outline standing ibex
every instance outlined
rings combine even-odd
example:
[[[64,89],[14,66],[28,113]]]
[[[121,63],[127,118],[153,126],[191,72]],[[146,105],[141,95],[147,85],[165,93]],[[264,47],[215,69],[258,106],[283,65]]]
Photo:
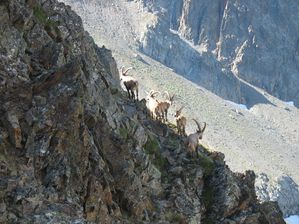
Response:
[[[195,153],[196,153],[196,151],[199,141],[199,139],[202,139],[203,133],[204,132],[206,127],[206,123],[204,121],[204,125],[203,129],[201,129],[200,124],[194,119],[193,119],[197,125],[198,128],[196,132],[191,134],[187,137],[187,146],[189,150],[190,150],[192,154]]]
[[[178,132],[179,135],[183,135],[184,137],[186,135],[185,130],[187,120],[186,117],[181,114],[182,110],[185,107],[183,106],[178,110],[176,111],[175,116]]]
[[[132,67],[129,68],[124,71],[124,66],[122,66],[121,69],[120,80],[123,81],[124,86],[125,86],[128,93],[129,98],[131,98],[138,101],[138,81],[134,78],[131,76],[129,76],[127,75],[128,71],[132,69]],[[135,95],[134,90],[136,93],[136,97],[135,99]]]
[[[162,121],[163,122],[169,121],[168,120],[167,116],[169,107],[171,106],[174,99],[174,95],[171,96],[171,98],[169,94],[166,90],[165,92],[167,96],[167,99],[165,101],[159,102],[157,109],[157,110],[161,117],[160,117]]]
[[[145,92],[147,93],[146,100],[148,103],[148,105],[147,106],[151,114],[151,117],[154,119],[158,118],[160,115],[158,111],[157,112],[157,107],[159,103],[160,102],[156,99],[155,98],[155,94],[159,93],[161,92],[157,91],[152,90],[148,93],[149,92]]]

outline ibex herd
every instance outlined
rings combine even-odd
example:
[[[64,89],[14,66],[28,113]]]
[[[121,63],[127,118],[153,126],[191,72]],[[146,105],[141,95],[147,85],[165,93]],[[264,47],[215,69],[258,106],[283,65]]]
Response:
[[[159,101],[156,99],[157,95],[162,93],[158,91],[151,90],[150,92],[146,92],[147,96],[146,95],[147,107],[150,112],[151,117],[162,122],[166,123],[168,120],[168,111],[170,107],[173,103],[175,94],[171,96],[166,90],[165,93],[167,98],[163,101]],[[186,128],[187,121],[186,117],[182,115],[182,109],[185,107],[181,107],[180,109],[176,111],[175,116],[176,123],[177,129],[179,135],[183,136],[187,136],[187,137],[186,141],[186,145],[192,154],[195,153],[200,140],[202,137],[206,127],[206,123],[204,121],[204,126],[202,130],[198,121],[194,119],[192,119],[196,124],[198,128],[195,133],[188,134],[190,135],[186,135],[185,127]],[[131,67],[125,70],[123,65],[121,69],[120,79],[123,83],[128,93],[129,98],[138,101],[138,81],[131,76],[127,75],[128,71],[132,69]]]

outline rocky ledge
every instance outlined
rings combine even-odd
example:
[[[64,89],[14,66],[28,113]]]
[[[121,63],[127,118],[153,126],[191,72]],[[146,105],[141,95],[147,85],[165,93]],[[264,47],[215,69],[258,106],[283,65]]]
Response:
[[[192,157],[187,153],[182,140],[171,127],[150,119],[143,100],[137,103],[129,101],[119,85],[117,67],[110,50],[96,46],[90,36],[83,30],[82,21],[70,8],[54,0],[5,0],[0,2],[0,100],[0,223],[209,223],[284,223],[281,213],[276,203],[265,202],[261,204],[257,201],[254,189],[255,174],[249,170],[244,174],[233,173],[225,164],[223,154],[209,151],[201,146],[197,157]]]

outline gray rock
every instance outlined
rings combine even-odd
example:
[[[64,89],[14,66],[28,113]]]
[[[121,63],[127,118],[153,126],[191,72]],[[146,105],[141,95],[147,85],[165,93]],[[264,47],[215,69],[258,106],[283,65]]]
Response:
[[[298,205],[299,197],[299,192],[298,185],[293,181],[291,177],[287,176],[279,176],[276,180],[272,181],[269,180],[266,174],[262,173],[258,175],[257,180],[255,186],[257,194],[258,199],[263,202],[268,201],[277,201],[279,206],[283,213],[285,217],[292,215],[299,214],[299,203]]]
[[[10,139],[16,148],[22,148],[22,131],[19,122],[19,120],[16,115],[13,111],[8,111],[6,114],[5,119],[2,121],[8,126],[6,126],[9,133]]]
[[[295,101],[295,105],[299,106],[298,95],[298,74],[298,41],[296,37],[299,27],[297,23],[296,2],[289,3],[278,0],[274,2],[269,0],[264,2],[256,1],[249,2],[240,0],[216,1],[175,0],[166,2],[160,1],[153,2],[149,0],[144,2],[145,6],[157,12],[157,22],[153,24],[141,38],[140,42],[142,51],[163,63],[190,80],[201,85],[224,98],[251,106],[265,99],[247,84],[239,80],[240,78],[251,84],[259,87],[285,101]]]

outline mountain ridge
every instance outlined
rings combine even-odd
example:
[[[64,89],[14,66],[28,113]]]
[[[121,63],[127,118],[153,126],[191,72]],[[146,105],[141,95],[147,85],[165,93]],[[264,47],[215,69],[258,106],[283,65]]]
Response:
[[[214,95],[207,89],[191,82],[182,76],[176,73],[174,69],[168,68],[140,52],[140,41],[159,21],[160,16],[167,15],[165,7],[157,9],[154,7],[170,3],[162,1],[154,1],[152,6],[149,1],[114,1],[95,1],[89,4],[82,5],[80,1],[63,0],[68,4],[82,17],[84,25],[99,45],[105,45],[112,49],[119,65],[131,66],[135,68],[131,74],[140,81],[141,96],[144,97],[144,90],[157,89],[166,89],[177,95],[172,111],[185,104],[185,114],[188,119],[196,118],[200,121],[207,121],[209,125],[202,142],[210,148],[214,150],[223,152],[226,156],[226,162],[234,171],[243,172],[247,169],[253,169],[257,174],[266,173],[270,181],[261,185],[266,186],[271,182],[274,190],[287,185],[285,183],[281,185],[279,179],[285,179],[286,176],[292,178],[297,184],[293,185],[291,180],[288,185],[294,188],[289,192],[298,192],[298,175],[297,168],[299,139],[297,134],[299,125],[297,108],[272,96],[264,90],[247,83],[242,87],[242,91],[253,93],[251,97],[256,96],[247,106],[248,110],[239,107]],[[268,196],[264,196],[264,187],[259,186],[257,193],[262,198],[271,198],[271,200],[278,200],[283,210],[285,215],[298,214],[298,197],[292,198],[273,190]],[[203,47],[196,47],[201,56],[208,67],[214,65],[209,58],[214,58],[213,52],[209,52]],[[151,32],[153,40],[163,41],[163,31],[168,32],[170,26],[166,24],[165,29],[156,30],[161,33]],[[180,37],[178,32],[171,31],[179,41],[186,42],[190,48],[195,46],[190,41]],[[223,74],[232,74],[227,67],[221,67],[221,63],[217,62],[217,70]],[[188,134],[196,128],[188,121],[187,128]],[[159,55],[159,50],[152,49]],[[262,181],[261,174],[257,177]],[[164,42],[166,48],[169,42]],[[240,89],[235,91],[240,94]],[[228,92],[234,92],[228,88]],[[253,102],[261,102],[256,104]]]
[[[129,223],[135,222],[154,223],[191,223],[206,222],[221,223],[225,222],[258,223],[284,223],[281,212],[276,203],[265,202],[261,204],[257,201],[254,189],[254,172],[248,171],[244,174],[234,173],[226,166],[223,153],[209,152],[202,146],[197,158],[189,156],[179,136],[168,126],[148,118],[148,113],[143,101],[131,102],[120,88],[118,71],[111,51],[104,47],[99,48],[83,27],[81,19],[67,6],[54,0],[10,1],[6,0],[0,3],[1,33],[1,56],[0,66],[1,76],[0,95],[2,104],[0,106],[0,222],[7,223]]]

